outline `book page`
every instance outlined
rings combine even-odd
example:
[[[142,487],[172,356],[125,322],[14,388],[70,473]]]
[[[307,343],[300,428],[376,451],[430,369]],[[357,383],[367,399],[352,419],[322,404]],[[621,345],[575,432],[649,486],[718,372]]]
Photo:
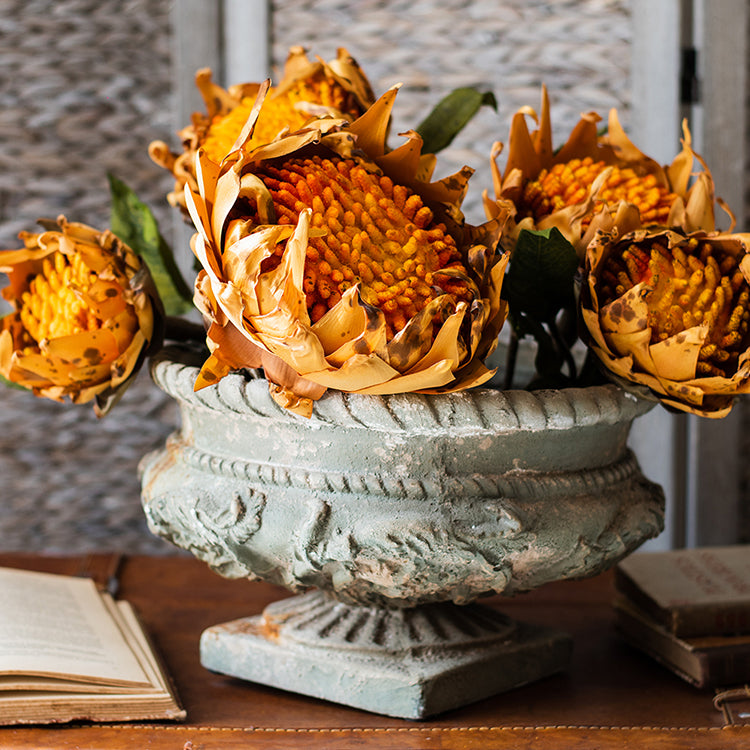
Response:
[[[56,675],[95,682],[148,684],[148,679],[107,609],[93,581],[88,579],[4,568],[0,568],[0,674]]]

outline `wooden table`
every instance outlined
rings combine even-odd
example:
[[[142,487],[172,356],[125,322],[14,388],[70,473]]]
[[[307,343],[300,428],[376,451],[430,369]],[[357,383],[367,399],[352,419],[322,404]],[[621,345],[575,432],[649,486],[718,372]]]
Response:
[[[569,671],[445,714],[431,721],[415,722],[384,717],[208,673],[198,662],[198,639],[206,626],[261,612],[266,604],[288,593],[268,584],[225,580],[191,557],[98,556],[60,558],[0,553],[0,565],[71,574],[87,569],[102,580],[118,569],[120,596],[134,603],[171,673],[188,714],[187,722],[180,725],[163,723],[0,728],[0,747],[42,750],[46,748],[174,748],[178,750],[206,748],[325,748],[331,750],[354,747],[471,749],[486,748],[575,748],[663,750],[750,748],[750,724],[727,724],[724,714],[713,706],[713,691],[699,691],[623,642],[614,629],[611,602],[613,591],[611,573],[587,581],[554,583],[517,598],[487,600],[518,619],[555,626],[573,634],[574,651]]]

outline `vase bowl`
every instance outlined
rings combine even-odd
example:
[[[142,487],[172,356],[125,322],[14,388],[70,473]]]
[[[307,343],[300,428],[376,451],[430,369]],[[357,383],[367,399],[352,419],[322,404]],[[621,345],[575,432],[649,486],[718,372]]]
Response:
[[[368,396],[328,391],[316,404],[310,419],[285,411],[270,397],[267,381],[250,373],[232,374],[213,386],[194,393],[197,364],[186,351],[167,350],[151,363],[154,382],[180,404],[182,424],[163,449],[145,457],[141,465],[144,508],[151,530],[202,559],[223,576],[261,579],[304,594],[298,604],[270,608],[262,620],[233,627],[229,647],[226,632],[203,634],[208,666],[235,674],[243,652],[257,666],[239,670],[241,676],[286,688],[319,672],[331,653],[347,653],[353,681],[367,673],[370,694],[378,682],[363,665],[376,651],[392,660],[378,697],[351,702],[357,689],[339,676],[340,691],[310,689],[308,693],[390,714],[420,718],[452,705],[450,684],[461,669],[452,663],[453,678],[433,678],[430,666],[421,671],[430,688],[390,706],[402,664],[442,650],[441,663],[473,649],[465,674],[493,662],[491,641],[509,644],[509,623],[489,615],[480,603],[455,610],[491,593],[516,594],[552,581],[595,575],[615,563],[663,528],[664,498],[660,487],[644,478],[626,442],[632,420],[652,407],[614,385],[536,392],[479,388],[452,394]],[[510,682],[517,685],[561,667],[570,646],[558,633],[536,632],[523,638],[549,654],[545,665]],[[271,632],[275,645],[284,629],[290,647],[307,653],[283,679],[273,654],[260,656]],[[511,686],[488,676],[493,693]],[[528,654],[519,653],[517,664],[529,664]]]

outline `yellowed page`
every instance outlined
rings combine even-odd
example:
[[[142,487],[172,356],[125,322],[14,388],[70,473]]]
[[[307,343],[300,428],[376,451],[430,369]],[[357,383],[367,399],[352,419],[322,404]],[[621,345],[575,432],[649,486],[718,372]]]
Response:
[[[0,568],[0,674],[54,675],[97,683],[124,684],[131,683],[149,684],[148,677],[129,647],[120,629],[113,620],[94,583],[90,579]]]

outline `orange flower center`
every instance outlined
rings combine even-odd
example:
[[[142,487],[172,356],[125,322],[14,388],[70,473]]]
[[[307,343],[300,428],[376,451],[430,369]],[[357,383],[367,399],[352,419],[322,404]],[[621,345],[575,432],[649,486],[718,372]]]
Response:
[[[300,80],[276,96],[273,88],[265,100],[249,144],[260,145],[271,141],[286,128],[293,132],[302,127],[311,116],[301,105],[309,103],[332,108],[354,119],[360,115],[359,109],[352,103],[352,95],[333,79],[320,76],[310,79]],[[234,144],[250,114],[255,102],[254,97],[244,97],[237,106],[228,113],[214,117],[202,144],[209,158],[220,163]]]
[[[302,210],[312,208],[312,225],[328,230],[323,237],[310,238],[305,267],[304,287],[310,317],[314,323],[337,303],[348,288],[358,283],[363,301],[380,309],[385,315],[388,339],[404,328],[407,322],[437,296],[447,293],[461,299],[471,299],[467,282],[439,272],[448,268],[466,275],[456,243],[444,225],[435,221],[432,210],[424,205],[420,196],[405,186],[394,184],[390,178],[373,174],[350,159],[314,157],[310,159],[290,159],[280,166],[260,165],[256,172],[271,191],[278,224],[296,224]],[[283,249],[277,247],[277,257],[266,262],[265,271],[277,263]]]
[[[19,315],[27,333],[38,343],[46,339],[51,339],[100,328],[101,322],[90,309],[83,296],[97,280],[96,274],[86,267],[77,253],[71,260],[63,253],[57,252],[44,259],[42,271],[32,280],[27,291],[22,294]]]
[[[750,344],[749,328],[750,318],[750,288],[739,268],[739,259],[707,242],[692,238],[683,244],[669,248],[661,241],[628,245],[621,253],[613,253],[606,261],[601,278],[601,305],[608,304],[641,281],[652,287],[645,298],[649,308],[648,323],[652,330],[651,343],[656,343],[697,325],[708,325],[708,335],[699,357],[697,374],[726,376],[736,369],[738,357]]]
[[[604,161],[595,162],[589,157],[555,165],[548,170],[544,168],[536,178],[526,184],[519,208],[519,216],[531,216],[536,220],[566,207],[582,202],[586,197],[594,181],[607,166]],[[604,205],[614,208],[622,199],[637,206],[644,224],[666,224],[672,204],[677,196],[658,183],[655,175],[638,176],[631,168],[613,166],[611,174],[600,191],[592,214],[599,212]]]

